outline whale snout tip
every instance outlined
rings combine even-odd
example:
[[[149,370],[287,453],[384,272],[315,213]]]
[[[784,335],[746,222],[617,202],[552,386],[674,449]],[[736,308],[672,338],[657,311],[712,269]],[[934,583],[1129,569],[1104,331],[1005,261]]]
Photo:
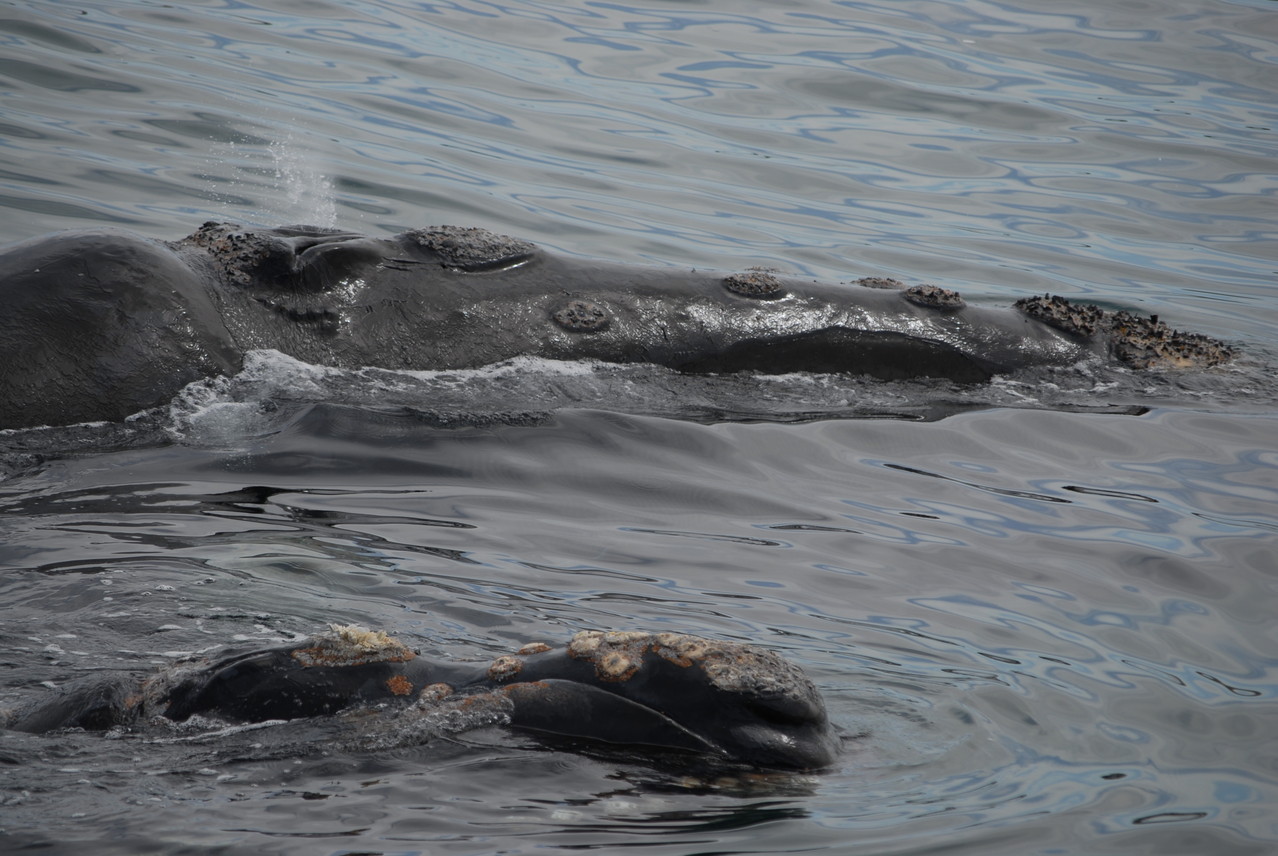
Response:
[[[819,719],[797,726],[782,726],[761,722],[744,723],[732,731],[737,748],[736,756],[749,758],[751,762],[760,766],[782,769],[809,771],[825,769],[833,765],[839,756],[841,741],[824,715]]]

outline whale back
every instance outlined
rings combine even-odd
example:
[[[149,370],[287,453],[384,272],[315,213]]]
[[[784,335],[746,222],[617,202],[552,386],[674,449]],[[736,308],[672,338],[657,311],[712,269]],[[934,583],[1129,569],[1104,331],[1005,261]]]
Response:
[[[187,383],[203,377],[238,372],[242,357],[209,297],[200,273],[165,245],[123,231],[105,229],[70,232],[21,243],[0,256],[0,429],[119,419],[168,400]]]

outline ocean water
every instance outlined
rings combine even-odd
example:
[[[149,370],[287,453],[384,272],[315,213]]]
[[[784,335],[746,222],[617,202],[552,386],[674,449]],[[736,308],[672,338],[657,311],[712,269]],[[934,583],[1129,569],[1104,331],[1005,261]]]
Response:
[[[745,2],[64,2],[31,0],[0,10],[0,239],[109,224],[168,240],[214,218],[261,225],[305,222],[379,234],[432,224],[479,225],[573,255],[680,267],[770,267],[838,282],[869,274],[942,284],[991,305],[1046,291],[1150,314],[1237,345],[1237,365],[1195,375],[1104,373],[1080,367],[968,389],[817,377],[689,379],[654,369],[530,361],[455,373],[336,372],[260,352],[237,377],[199,385],[130,425],[0,433],[0,708],[100,670],[147,672],[188,653],[293,640],[337,621],[384,628],[441,659],[485,659],[521,643],[594,628],[677,630],[760,643],[800,663],[821,689],[845,742],[839,762],[821,773],[690,780],[642,757],[553,748],[495,727],[361,751],[313,723],[217,734],[0,734],[0,851],[121,853],[472,854],[640,849],[646,853],[1270,854],[1278,840],[1278,419],[1274,325],[1278,7],[1268,0],[1197,2]]]

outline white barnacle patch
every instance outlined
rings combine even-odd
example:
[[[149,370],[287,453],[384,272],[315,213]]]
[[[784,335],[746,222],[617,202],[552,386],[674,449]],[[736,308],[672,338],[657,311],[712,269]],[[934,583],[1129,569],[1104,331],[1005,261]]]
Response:
[[[627,650],[608,650],[595,658],[596,674],[603,681],[618,682],[628,680],[638,671],[642,664],[641,656]]]
[[[713,685],[722,691],[754,697],[790,697],[796,700],[816,697],[816,689],[809,679],[795,666],[773,652],[744,645],[724,643],[703,659],[702,668]]]
[[[439,702],[451,695],[454,691],[450,685],[441,682],[437,682],[426,686],[419,691],[417,704],[424,706],[428,706]]]
[[[568,654],[575,659],[591,659],[599,647],[604,635],[601,631],[581,631],[573,635],[568,647]]]
[[[603,636],[603,642],[609,645],[645,644],[651,640],[651,634],[640,631],[606,631]]]
[[[385,632],[380,630],[375,631],[356,625],[347,625],[329,624],[329,630],[337,640],[363,653],[375,653],[384,651],[390,648],[402,647],[400,643]]]
[[[489,679],[495,681],[505,681],[519,674],[523,666],[523,662],[518,656],[505,655],[495,659],[490,665],[487,672]]]
[[[692,663],[703,660],[712,648],[712,643],[708,640],[701,637],[684,634],[667,632],[654,635],[656,653],[664,659],[682,667],[690,667]]]
[[[637,631],[585,631],[575,635],[569,646],[569,653],[573,658],[590,660],[595,666],[596,676],[603,681],[616,682],[628,680],[641,668],[644,654],[653,643],[653,634]]]
[[[383,662],[405,662],[416,658],[415,652],[403,643],[382,631],[374,631],[354,625],[344,625],[330,624],[328,632],[312,638],[309,643],[291,652],[294,659],[306,666],[347,666]]]
[[[598,680],[613,682],[629,681],[642,667],[645,655],[651,653],[674,665],[685,668],[699,665],[712,686],[721,691],[756,698],[783,697],[804,701],[818,697],[814,685],[797,667],[773,652],[746,644],[713,640],[686,634],[667,632],[654,634],[635,631],[583,631],[574,635],[567,650],[571,657],[593,662]]]
[[[551,646],[546,643],[540,642],[532,642],[524,645],[516,651],[517,655],[529,655],[546,652],[551,650]]]

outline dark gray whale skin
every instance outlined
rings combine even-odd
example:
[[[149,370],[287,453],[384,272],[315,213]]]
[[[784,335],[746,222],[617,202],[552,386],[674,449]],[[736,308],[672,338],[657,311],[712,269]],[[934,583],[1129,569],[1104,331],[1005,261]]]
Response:
[[[524,242],[475,229],[441,227],[376,238],[305,226],[258,230],[211,222],[180,242],[163,242],[116,229],[73,231],[30,240],[0,251],[0,429],[119,419],[168,401],[191,380],[236,372],[249,349],[274,349],[304,361],[343,368],[432,369],[475,368],[519,356],[656,364],[688,372],[848,372],[892,379],[934,376],[968,383],[1032,365],[1065,365],[1106,349],[1105,338],[1078,336],[1011,308],[927,304],[910,292],[780,277],[757,270],[734,276],[714,272],[623,265],[553,255]]]
[[[141,682],[132,677],[90,679],[0,717],[0,727],[37,734],[71,727],[95,730],[137,726],[157,715],[178,723],[196,715],[232,722],[258,722],[330,715],[350,710],[374,711],[403,721],[451,713],[491,713],[514,728],[605,743],[694,754],[758,766],[791,769],[817,769],[831,765],[841,747],[816,687],[798,668],[776,654],[756,646],[674,633],[581,631],[559,648],[537,642],[486,663],[450,663],[427,660],[395,638],[357,628],[333,626],[330,632],[290,646],[249,651],[157,675]]]
[[[104,230],[66,233],[25,242],[0,254],[0,429],[101,420],[119,420],[139,410],[166,401],[186,383],[216,374],[232,373],[239,369],[242,352],[223,323],[210,277],[163,244],[123,232]]]

